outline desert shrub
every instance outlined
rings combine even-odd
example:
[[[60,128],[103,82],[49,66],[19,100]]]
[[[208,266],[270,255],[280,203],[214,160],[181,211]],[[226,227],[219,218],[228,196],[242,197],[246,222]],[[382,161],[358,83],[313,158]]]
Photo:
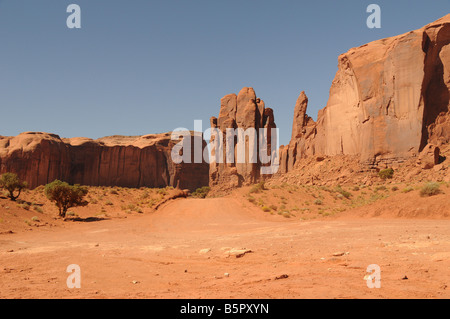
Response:
[[[394,186],[390,189],[393,191],[397,191],[400,189],[396,186]]]
[[[352,190],[355,191],[359,191],[360,189],[360,187],[358,186],[354,186]]]
[[[322,200],[318,199],[317,198],[314,202],[315,205],[322,205],[323,204]]]
[[[38,217],[36,216],[34,216],[30,219],[34,222],[39,222],[40,221]]]
[[[263,206],[262,209],[264,212],[270,212],[271,210],[269,207],[265,206]]]
[[[167,195],[167,190],[163,188],[159,188],[161,189],[158,189],[157,194],[164,196]]]
[[[110,190],[110,194],[116,195],[120,194],[116,191],[118,190],[112,189]]]
[[[406,193],[410,192],[414,190],[414,188],[410,186],[405,187],[402,191],[402,193]]]
[[[256,203],[256,199],[252,196],[248,196],[247,199],[248,201],[254,204]]]
[[[389,169],[384,169],[379,171],[378,174],[379,177],[384,180],[393,178],[394,172],[395,171],[391,168],[387,168]]]
[[[55,203],[59,210],[59,216],[65,218],[67,210],[72,207],[85,206],[89,203],[83,199],[88,194],[88,189],[79,185],[69,185],[68,183],[57,180],[45,185],[45,194],[49,200],[55,202]]]
[[[149,191],[147,190],[146,190],[141,194],[140,198],[143,199],[147,199],[150,195]]]
[[[205,198],[208,194],[210,190],[210,187],[206,186],[202,186],[204,187],[198,188],[192,193],[192,197],[201,198]]]
[[[111,206],[115,205],[109,200],[105,202],[105,205]]]
[[[290,218],[291,216],[292,215],[288,212],[284,212],[283,211],[282,216],[286,218]]]
[[[386,186],[382,185],[383,186],[377,186],[375,189],[375,191],[381,191],[379,190],[383,191],[386,191],[387,190]]]
[[[276,211],[278,208],[276,205],[271,205],[268,207],[272,210]]]
[[[36,205],[33,205],[33,208],[36,212],[43,213],[43,209],[40,207]]]
[[[335,188],[335,191],[342,195],[343,197],[347,198],[347,199],[351,197],[352,194],[349,192],[345,190],[339,185]]]
[[[26,210],[30,210],[30,205],[27,203],[23,203],[18,205],[19,207],[24,209]]]
[[[265,187],[265,183],[266,182],[262,181],[258,183],[254,185],[253,185],[249,192],[250,193],[259,193],[267,189]]]
[[[438,183],[434,182],[429,182],[422,187],[420,191],[420,195],[423,197],[436,195],[442,193],[441,189],[440,191],[440,186]]]
[[[21,191],[27,187],[27,183],[23,181],[20,180],[16,174],[12,173],[4,173],[0,178],[0,188],[4,188],[7,192],[7,196],[11,199],[9,200],[15,201],[20,195]],[[13,193],[17,192],[17,194],[16,195]]]

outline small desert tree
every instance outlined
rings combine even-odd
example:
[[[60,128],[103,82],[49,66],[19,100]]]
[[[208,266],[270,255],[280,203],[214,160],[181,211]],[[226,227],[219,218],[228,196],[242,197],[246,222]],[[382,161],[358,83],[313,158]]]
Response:
[[[20,180],[16,174],[12,173],[4,173],[0,178],[0,188],[3,188],[8,191],[8,197],[13,201],[14,201],[19,197],[22,190],[27,187],[27,183]],[[15,192],[17,192],[17,195],[14,195]]]
[[[59,216],[65,218],[67,210],[72,207],[82,206],[86,206],[88,202],[82,199],[88,194],[88,189],[79,185],[69,185],[68,183],[56,180],[46,185],[44,190],[45,194],[50,201],[54,201],[59,210]]]

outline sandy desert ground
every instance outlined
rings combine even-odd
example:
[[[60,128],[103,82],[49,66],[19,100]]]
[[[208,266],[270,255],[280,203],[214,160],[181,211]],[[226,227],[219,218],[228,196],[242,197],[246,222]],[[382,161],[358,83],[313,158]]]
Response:
[[[363,206],[345,209],[331,209],[332,214],[325,214],[311,205],[309,210],[291,210],[290,216],[263,211],[250,196],[260,201],[282,201],[289,207],[307,197],[307,193],[289,191],[280,187],[254,193],[244,188],[223,197],[202,199],[182,198],[168,201],[157,210],[138,213],[120,210],[114,201],[103,215],[88,219],[82,219],[94,215],[96,205],[75,209],[80,214],[80,220],[64,221],[55,218],[57,209],[45,203],[41,213],[12,206],[6,198],[1,199],[2,215],[0,242],[0,298],[287,298],[450,298],[450,193],[446,187],[444,193],[427,198],[421,198],[416,191],[395,194]],[[78,264],[81,270],[81,288],[69,289],[65,283],[69,274],[65,271],[69,264]],[[381,288],[368,288],[364,277],[369,274],[365,269],[371,264],[378,264],[381,270]],[[38,202],[45,201],[30,190],[24,197],[30,196]],[[335,202],[319,192],[325,204]],[[31,221],[31,215],[39,215],[40,221]],[[118,198],[118,194],[103,198]]]

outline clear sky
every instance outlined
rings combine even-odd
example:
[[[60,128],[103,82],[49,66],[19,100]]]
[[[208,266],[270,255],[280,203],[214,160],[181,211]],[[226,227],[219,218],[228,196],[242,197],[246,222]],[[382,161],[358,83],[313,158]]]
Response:
[[[0,135],[16,135],[25,131],[42,131],[55,133],[63,137],[83,136],[93,138],[111,135],[138,135],[167,132],[179,127],[193,128],[195,119],[203,119],[204,131],[209,125],[209,117],[219,115],[220,98],[229,93],[238,93],[243,86],[251,86],[275,113],[275,120],[280,130],[280,142],[285,145],[290,139],[294,106],[299,93],[304,89],[309,99],[308,114],[316,120],[318,110],[326,105],[330,86],[337,69],[337,56],[349,49],[371,41],[407,32],[418,28],[450,13],[450,0],[318,0],[314,1],[198,0],[0,0],[0,110],[1,118]],[[67,6],[73,2],[81,7],[81,29],[69,29],[66,24]],[[381,6],[381,29],[368,29],[366,8],[371,2]]]

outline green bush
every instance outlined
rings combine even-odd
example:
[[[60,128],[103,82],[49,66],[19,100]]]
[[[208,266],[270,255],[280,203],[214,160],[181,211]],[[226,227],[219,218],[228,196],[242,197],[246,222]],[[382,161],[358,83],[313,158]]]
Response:
[[[17,175],[13,173],[4,173],[0,178],[0,188],[4,188],[8,193],[7,196],[11,199],[9,200],[15,201],[20,195],[21,191],[27,187],[27,183],[20,180],[19,179]],[[17,191],[17,195],[13,194]]]
[[[56,180],[46,185],[44,190],[45,194],[50,201],[54,201],[59,210],[59,216],[65,218],[67,210],[72,207],[81,206],[85,206],[89,203],[83,199],[88,194],[88,189],[79,185],[69,185],[68,183]]]
[[[345,190],[339,185],[335,188],[335,191],[342,195],[343,196],[348,199],[349,198],[350,198],[352,194],[349,192]]]
[[[394,170],[391,168],[387,168],[389,169],[384,169],[379,171],[378,174],[380,178],[384,180],[388,179],[392,179],[394,174]]]
[[[440,186],[438,183],[434,182],[430,182],[426,184],[421,188],[420,195],[423,197],[436,195],[442,193],[441,189],[440,191]]]
[[[253,186],[250,190],[249,193],[259,193],[267,189],[265,187],[265,182],[263,181],[260,182],[254,185]]]
[[[192,197],[201,198],[205,198],[208,194],[210,190],[210,187],[206,186],[202,186],[204,187],[198,188],[192,193]]]
[[[405,187],[402,191],[402,193],[406,193],[410,192],[414,190],[414,188],[410,186]]]
[[[320,199],[316,199],[314,202],[315,205],[322,205],[323,203]]]

